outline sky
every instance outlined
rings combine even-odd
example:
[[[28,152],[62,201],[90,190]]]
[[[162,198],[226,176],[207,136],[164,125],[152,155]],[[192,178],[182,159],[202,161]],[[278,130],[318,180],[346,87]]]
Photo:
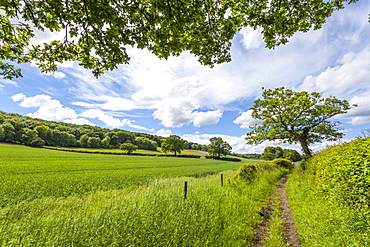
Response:
[[[320,92],[325,97],[332,95],[358,105],[345,114],[336,116],[334,120],[342,122],[341,131],[347,135],[338,142],[344,142],[362,135],[363,131],[370,129],[370,25],[369,21],[370,5],[367,0],[362,0],[333,13],[321,30],[313,30],[306,33],[296,33],[287,43],[272,50],[265,48],[260,31],[246,28],[237,33],[232,41],[232,61],[211,68],[200,64],[195,57],[188,52],[184,52],[178,57],[172,57],[167,60],[161,60],[146,50],[129,48],[131,60],[129,65],[122,65],[117,69],[106,73],[97,79],[90,71],[78,66],[78,62],[67,62],[59,66],[58,71],[45,74],[32,64],[20,64],[24,77],[11,80],[0,79],[0,110],[47,120],[79,124],[87,124],[112,129],[117,128],[130,131],[158,135],[166,137],[171,134],[180,136],[186,140],[202,144],[208,144],[211,137],[220,137],[231,145],[234,153],[262,153],[265,146],[279,146],[300,151],[300,145],[289,145],[276,142],[265,142],[259,145],[246,145],[244,135],[257,120],[251,118],[249,109],[255,100],[261,97],[262,87],[271,89],[282,86],[297,91]],[[59,36],[56,34],[38,32],[32,42],[37,43],[46,41]],[[334,143],[323,142],[310,147],[315,153]]]

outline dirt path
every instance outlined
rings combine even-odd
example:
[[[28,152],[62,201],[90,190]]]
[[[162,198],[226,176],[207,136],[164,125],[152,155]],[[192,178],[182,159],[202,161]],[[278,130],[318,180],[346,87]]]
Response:
[[[281,214],[280,214],[283,219],[283,225],[281,226],[285,236],[284,242],[289,246],[297,247],[301,246],[298,240],[297,230],[295,226],[293,217],[291,212],[289,203],[286,192],[286,183],[289,177],[284,176],[279,183],[277,187],[273,192],[269,200],[268,204],[264,206],[259,214],[263,217],[262,222],[256,226],[255,231],[255,238],[251,246],[254,247],[263,247],[266,239],[269,235],[269,224],[274,208],[277,204],[280,205]]]

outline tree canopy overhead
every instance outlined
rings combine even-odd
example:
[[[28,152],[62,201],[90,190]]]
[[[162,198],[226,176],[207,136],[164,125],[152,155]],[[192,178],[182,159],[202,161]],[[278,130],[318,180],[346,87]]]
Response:
[[[130,58],[127,52],[128,47],[146,48],[160,58],[179,55],[182,51],[189,51],[199,58],[200,63],[211,66],[231,60],[230,52],[231,40],[241,28],[249,26],[255,29],[261,27],[266,47],[271,48],[287,42],[289,37],[299,31],[306,32],[311,29],[319,29],[333,11],[344,8],[345,3],[352,3],[359,0],[251,0],[247,1],[233,0],[186,0],[174,1],[152,0],[1,0],[0,5],[0,75],[9,79],[21,76],[21,71],[15,67],[13,63],[23,63],[35,60],[38,67],[44,72],[56,71],[58,63],[66,61],[79,61],[84,68],[91,69],[94,75],[98,76],[106,70],[114,70],[118,65],[128,63]],[[35,29],[62,33],[65,38],[40,45],[29,46],[30,39],[35,36]]]
[[[344,134],[338,130],[339,122],[332,122],[327,120],[336,115],[346,113],[352,106],[345,100],[340,100],[333,96],[324,99],[321,94],[316,92],[309,93],[305,91],[297,92],[281,87],[274,89],[264,89],[262,95],[262,99],[257,99],[251,109],[253,118],[262,120],[261,124],[257,124],[249,127],[253,130],[246,134],[247,144],[258,144],[268,140],[278,140],[284,143],[300,143],[301,146],[306,156],[311,157],[311,152],[308,145],[315,143],[320,142],[324,140],[333,141],[343,138]]]

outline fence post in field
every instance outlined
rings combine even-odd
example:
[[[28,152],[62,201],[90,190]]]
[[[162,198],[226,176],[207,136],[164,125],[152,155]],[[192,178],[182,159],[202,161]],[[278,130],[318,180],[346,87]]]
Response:
[[[221,186],[223,186],[223,174],[221,172]]]
[[[187,198],[188,183],[186,180],[184,183],[184,192],[183,190],[184,194],[183,192],[184,198],[185,201]]]

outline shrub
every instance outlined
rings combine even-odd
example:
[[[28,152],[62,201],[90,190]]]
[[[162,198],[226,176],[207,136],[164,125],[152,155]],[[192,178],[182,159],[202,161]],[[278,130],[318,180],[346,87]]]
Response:
[[[238,158],[226,157],[221,157],[206,155],[205,158],[208,159],[214,159],[228,161],[240,162],[242,160]]]
[[[282,168],[290,170],[294,168],[294,164],[289,160],[282,158],[277,158],[279,159],[275,159],[270,162],[272,162],[278,166]]]
[[[38,138],[36,139],[31,141],[29,145],[33,147],[43,147],[45,145],[45,141],[40,138]]]
[[[244,163],[237,173],[236,178],[239,178],[244,179],[248,181],[250,181],[254,180],[258,172],[258,165],[255,163]]]

